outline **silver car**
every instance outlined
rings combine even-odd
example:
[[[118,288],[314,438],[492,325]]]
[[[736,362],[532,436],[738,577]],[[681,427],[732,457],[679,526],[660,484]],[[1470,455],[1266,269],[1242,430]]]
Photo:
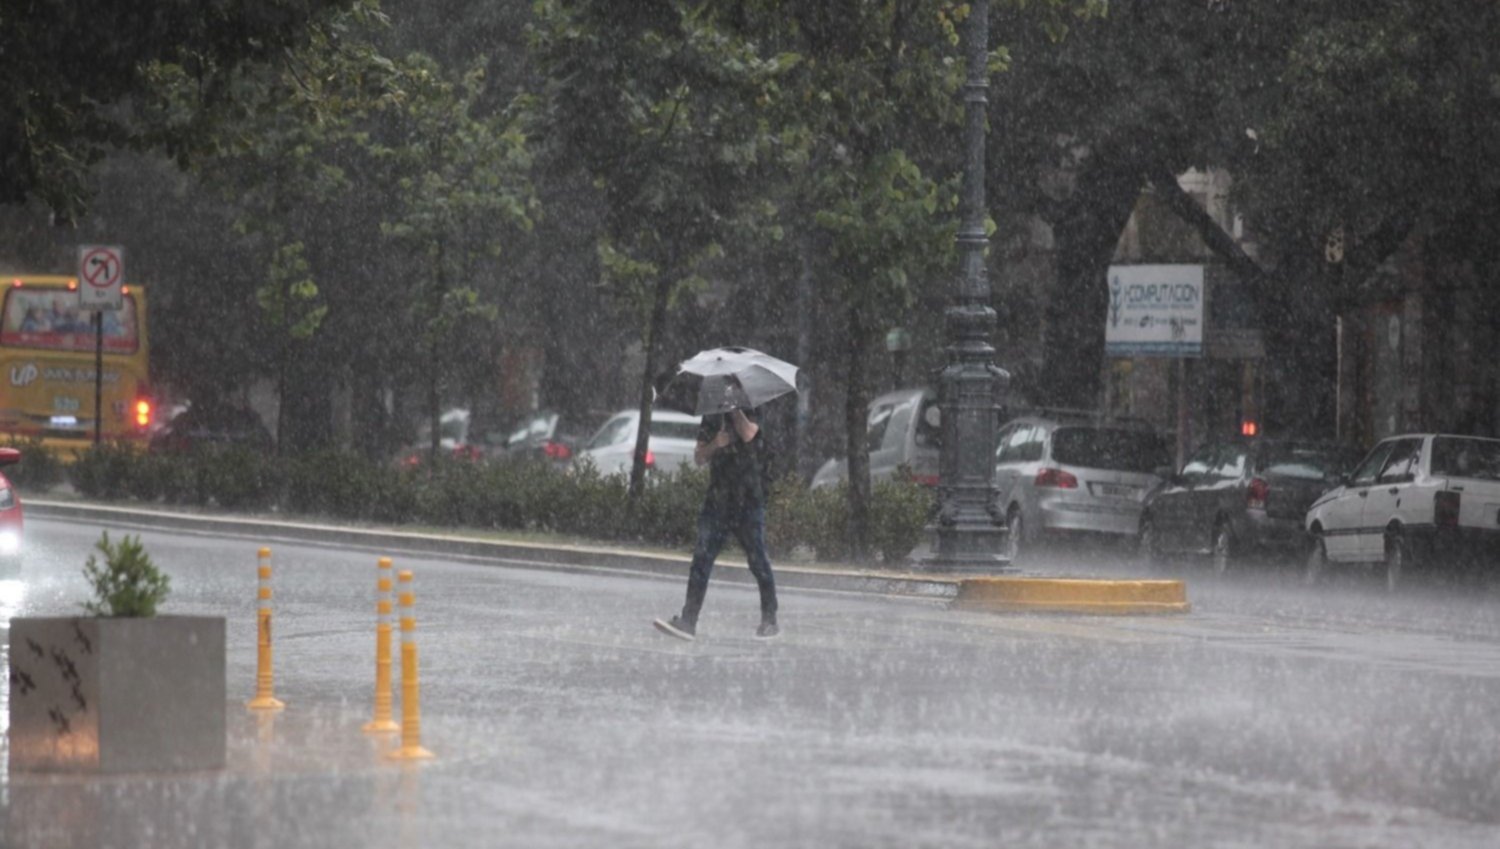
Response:
[[[908,469],[913,480],[928,486],[936,486],[938,477],[940,414],[935,391],[929,388],[892,391],[877,397],[869,404],[866,439],[872,483],[890,479],[902,468]],[[829,459],[818,470],[810,484],[815,489],[833,486],[848,480],[847,461],[843,459]]]
[[[1008,528],[1008,553],[1014,561],[1045,537],[1066,532],[1133,540],[1138,532],[1143,501],[1162,480],[1156,472],[1172,465],[1172,459],[1167,440],[1143,424],[1108,419],[1088,413],[1052,412],[1019,417],[1007,423],[999,432],[995,471],[997,486]]]

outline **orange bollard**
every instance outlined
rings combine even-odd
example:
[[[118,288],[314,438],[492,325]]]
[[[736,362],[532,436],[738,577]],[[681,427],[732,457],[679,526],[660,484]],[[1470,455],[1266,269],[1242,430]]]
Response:
[[[388,753],[388,757],[404,760],[428,759],[435,756],[420,745],[419,685],[417,647],[415,641],[414,596],[412,588],[413,572],[403,570],[398,573],[399,594],[402,661],[402,714],[400,747]]]
[[[269,548],[261,547],[258,552],[258,607],[257,611],[258,641],[257,691],[255,697],[246,704],[248,708],[254,710],[281,710],[285,704],[274,697],[272,660],[271,583],[272,570],[270,560],[271,552]]]
[[[393,693],[392,688],[391,624],[392,608],[392,582],[391,578],[392,562],[391,558],[381,557],[377,563],[377,609],[375,686],[373,719],[362,727],[366,733],[386,733],[398,731],[400,727],[392,718]]]

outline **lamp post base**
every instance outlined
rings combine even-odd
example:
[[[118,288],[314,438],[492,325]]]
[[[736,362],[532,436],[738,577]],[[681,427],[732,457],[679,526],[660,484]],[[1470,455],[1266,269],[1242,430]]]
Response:
[[[935,538],[935,545],[932,554],[917,563],[919,570],[931,572],[973,573],[990,575],[1001,574],[1013,574],[1019,571],[1004,554],[1006,529],[987,522],[961,523],[950,525],[937,525],[930,528]]]

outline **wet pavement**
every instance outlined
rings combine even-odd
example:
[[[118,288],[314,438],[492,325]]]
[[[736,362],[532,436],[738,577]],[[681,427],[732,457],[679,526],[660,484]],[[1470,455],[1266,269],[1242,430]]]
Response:
[[[782,593],[784,638],[768,644],[750,639],[757,620],[754,590],[715,584],[694,645],[663,638],[648,623],[681,604],[682,578],[505,568],[406,556],[395,565],[416,572],[424,743],[438,758],[406,766],[383,757],[393,743],[362,734],[372,703],[375,553],[275,543],[276,693],[288,707],[270,718],[244,711],[255,676],[255,541],[145,530],[142,539],[175,588],[164,612],[221,614],[228,618],[229,765],[219,772],[92,778],[11,773],[0,780],[4,847],[264,847],[1257,846],[1496,846],[1500,823],[1500,597],[1492,583],[1419,577],[1393,597],[1377,575],[1351,569],[1313,588],[1274,568],[1218,578],[1189,563],[1164,572],[1188,579],[1193,613],[1172,617],[1006,616],[948,610],[940,601],[807,591]],[[0,617],[71,613],[88,592],[80,570],[100,527],[35,519],[27,524],[30,555],[21,581],[0,582]],[[1033,567],[1121,577],[1131,569],[1087,551]]]

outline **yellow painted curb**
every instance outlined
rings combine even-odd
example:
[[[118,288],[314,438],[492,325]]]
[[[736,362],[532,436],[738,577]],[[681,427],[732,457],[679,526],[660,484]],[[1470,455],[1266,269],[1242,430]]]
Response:
[[[978,577],[961,579],[954,602],[956,608],[1016,612],[1067,612],[1113,614],[1185,613],[1190,610],[1184,582],[1176,580],[1122,580],[1015,577]]]

